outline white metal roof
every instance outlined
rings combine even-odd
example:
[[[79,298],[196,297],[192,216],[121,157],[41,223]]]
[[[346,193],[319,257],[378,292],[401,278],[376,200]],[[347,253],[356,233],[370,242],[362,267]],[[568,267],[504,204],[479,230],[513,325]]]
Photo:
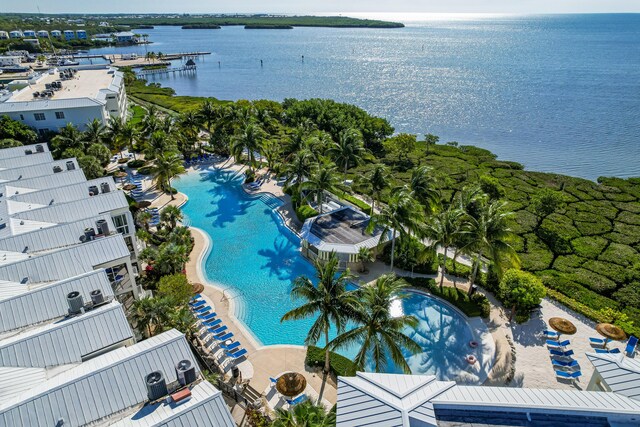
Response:
[[[221,392],[208,382],[202,381],[191,388],[191,397],[177,404],[173,403],[169,404],[163,402],[153,405],[144,406],[131,415],[113,424],[112,427],[158,427],[162,426],[175,427],[209,426],[224,427],[234,427],[235,425]]]
[[[3,256],[4,252],[11,252],[28,257],[43,251],[47,251],[81,243],[81,238],[84,234],[84,230],[89,227],[96,229],[96,222],[100,220],[105,220],[109,225],[111,230],[116,230],[110,215],[105,214],[83,219],[69,223],[56,225],[43,229],[39,229],[13,236],[11,236],[0,239],[0,266],[9,262],[3,262]]]
[[[55,99],[48,99],[29,101],[21,101],[15,102],[10,100],[2,103],[0,103],[0,113],[11,113],[35,111],[67,109],[76,108],[99,107],[103,107],[106,103],[94,98],[85,97],[87,98]]]
[[[147,401],[147,393],[145,378],[147,374],[158,370],[162,372],[168,383],[176,381],[175,364],[185,359],[198,366],[184,336],[176,330],[171,330],[132,346],[118,349],[90,360],[24,392],[7,401],[0,403],[0,425],[22,425],[50,427],[55,425],[60,419],[64,419],[65,425],[78,426],[104,419],[114,414],[131,408]]]
[[[97,187],[99,192],[102,184],[108,186],[110,193],[117,190],[113,178],[109,176],[87,181],[69,184],[70,185],[55,186],[21,194],[6,195],[12,201],[47,205],[64,203],[77,200],[86,199],[90,197],[89,192],[89,187]]]
[[[640,360],[627,357],[623,354],[613,354],[587,353],[587,357],[612,391],[640,401]]]
[[[523,412],[567,416],[575,415],[606,418],[613,421],[632,422],[640,421],[640,402],[617,393],[591,392],[572,390],[511,388],[505,387],[463,386],[450,382],[437,381],[431,376],[359,373],[354,377],[339,377],[337,415],[337,425],[342,427],[370,425],[381,426],[389,426],[438,425],[437,410],[454,410],[457,414],[487,412],[493,417],[499,418],[501,413]]]
[[[25,192],[32,191],[60,186],[69,185],[74,183],[86,181],[84,173],[81,168],[71,171],[63,170],[63,172],[59,173],[11,181],[0,184],[0,191],[2,194],[0,197],[6,197],[9,195],[21,194]]]
[[[54,366],[82,363],[83,359],[94,353],[132,338],[133,334],[126,317],[123,307],[116,300],[76,316],[68,317],[27,330],[4,339],[0,341],[0,366],[9,367],[32,368],[48,368]],[[66,294],[58,297],[66,302]],[[5,388],[0,382],[0,389]]]
[[[12,181],[20,181],[29,178],[42,176],[53,175],[55,166],[60,167],[62,171],[60,173],[66,169],[66,164],[68,161],[73,162],[75,169],[80,169],[76,159],[63,159],[51,162],[24,166],[8,169],[0,170],[0,179],[4,183]]]
[[[53,252],[46,253],[39,256],[0,267],[0,280],[23,283],[36,283],[57,281],[72,277],[88,272],[109,262],[130,258],[130,253],[122,235],[118,234],[110,236],[99,238],[81,245],[76,245]]]
[[[0,300],[0,333],[14,330],[47,321],[65,315],[68,309],[66,295],[72,291],[79,291],[85,301],[90,301],[90,291],[100,289],[104,297],[108,299],[113,297],[113,290],[104,270],[100,269],[32,289],[33,285],[25,284],[18,284],[21,288],[21,292]],[[5,285],[1,282],[0,289]]]
[[[18,157],[10,158],[6,158],[0,157],[0,169],[8,169],[27,166],[32,165],[52,162],[53,158],[50,152],[46,151],[41,153],[34,153],[31,155],[23,155]]]
[[[6,159],[20,157],[28,155],[25,151],[30,149],[34,154],[36,151],[36,146],[39,145],[43,151],[48,152],[49,150],[47,144],[34,144],[22,146],[5,148],[0,150],[0,159]]]

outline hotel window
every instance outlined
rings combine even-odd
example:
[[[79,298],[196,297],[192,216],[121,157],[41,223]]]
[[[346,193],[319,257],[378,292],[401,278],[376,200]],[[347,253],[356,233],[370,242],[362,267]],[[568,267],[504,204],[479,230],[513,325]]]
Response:
[[[122,234],[129,234],[129,228],[126,216],[127,215],[123,214],[113,217],[113,219],[114,223],[118,232]]]
[[[20,114],[20,120],[24,121],[24,117],[23,114]]]
[[[55,112],[56,118],[57,119],[64,119],[65,117],[64,112]]]
[[[34,113],[34,117],[36,121],[41,121],[46,120],[45,114],[43,113]]]

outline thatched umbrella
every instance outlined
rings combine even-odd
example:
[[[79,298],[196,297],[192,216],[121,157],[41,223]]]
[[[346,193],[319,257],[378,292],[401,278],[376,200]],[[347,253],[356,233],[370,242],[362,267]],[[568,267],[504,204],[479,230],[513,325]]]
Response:
[[[627,338],[626,334],[619,326],[608,323],[599,323],[596,327],[596,331],[601,335],[605,337],[604,347],[606,347],[609,340],[621,341]]]
[[[307,383],[305,377],[299,373],[291,372],[283,374],[277,379],[276,386],[277,391],[281,394],[288,397],[293,397],[298,395],[304,391],[306,387]]]
[[[129,183],[130,184],[125,184],[123,187],[124,190],[129,191],[137,188],[137,186]]]
[[[119,171],[114,174],[115,177],[120,179],[121,180],[129,175],[127,173],[123,171]]]
[[[195,294],[198,294],[204,291],[204,285],[200,283],[193,283],[191,284],[192,288],[192,292]]]
[[[149,201],[144,200],[137,203],[138,207],[138,208],[143,209],[148,207],[151,206],[151,202]]]
[[[549,326],[560,334],[564,334],[571,335],[576,334],[577,330],[576,326],[570,321],[564,318],[558,317],[554,317],[549,320]]]

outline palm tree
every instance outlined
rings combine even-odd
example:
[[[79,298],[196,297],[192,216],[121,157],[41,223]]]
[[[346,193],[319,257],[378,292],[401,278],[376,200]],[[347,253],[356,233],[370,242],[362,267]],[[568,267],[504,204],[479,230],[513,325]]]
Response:
[[[187,306],[183,306],[170,309],[166,321],[167,327],[175,329],[183,333],[186,337],[188,341],[192,341],[198,329],[196,325],[196,319],[192,311]]]
[[[84,146],[83,135],[73,123],[67,123],[67,125],[60,129],[59,134],[54,137],[51,141],[57,156],[60,156],[66,149],[76,149],[83,150]]]
[[[307,150],[301,150],[293,155],[285,164],[285,173],[287,177],[287,181],[285,183],[288,187],[295,180],[296,184],[300,184],[308,177],[312,167],[312,154]]]
[[[436,180],[433,174],[433,168],[426,166],[422,166],[413,170],[409,186],[414,195],[414,197],[426,207],[428,213],[433,212],[440,202],[440,195],[436,187]]]
[[[148,108],[146,113],[140,123],[142,132],[144,135],[149,136],[159,129],[160,123],[159,125],[159,120],[157,114],[157,108],[154,104]]]
[[[161,211],[160,218],[163,223],[169,224],[170,230],[174,230],[177,226],[177,222],[181,221],[183,218],[183,213],[179,208],[175,206],[171,205],[167,206]]]
[[[362,273],[366,272],[366,263],[368,262],[372,262],[376,259],[375,258],[371,249],[363,246],[364,247],[360,247],[357,255],[358,261],[361,263],[361,267],[360,272]]]
[[[219,110],[211,100],[205,100],[198,110],[197,113],[199,119],[201,123],[205,124],[208,133],[211,133],[211,129],[213,125],[219,118]]]
[[[122,142],[125,148],[127,148],[132,151],[135,142],[139,135],[139,131],[133,123],[129,121],[130,122],[125,122],[122,126],[120,130],[120,134]]]
[[[250,171],[256,164],[255,153],[261,148],[265,134],[263,130],[257,125],[253,123],[248,123],[244,128],[240,134],[233,137],[231,147],[231,154],[239,161],[242,157],[244,151],[247,151]]]
[[[338,180],[336,176],[336,171],[335,166],[331,165],[329,166],[316,168],[315,172],[309,177],[308,181],[301,184],[301,190],[308,190],[316,196],[316,201],[320,208],[319,210],[321,215],[323,212],[324,191],[332,192],[338,187]]]
[[[441,266],[441,273],[440,286],[442,289],[445,273],[446,275],[446,265],[448,249],[452,247],[456,241],[459,241],[460,235],[467,232],[464,222],[464,212],[457,208],[450,206],[446,210],[442,210],[438,214],[434,215],[426,225],[425,234],[431,241],[431,248],[435,248],[440,245],[444,250],[443,259]]]
[[[273,422],[272,427],[332,427],[336,425],[336,414],[334,410],[327,412],[323,406],[319,405],[314,405],[311,401],[306,401],[294,406],[292,410],[286,410],[279,407],[276,411],[276,418]]]
[[[152,215],[150,212],[146,211],[139,211],[136,217],[138,224],[142,226],[147,233],[149,230],[150,223],[152,219]]]
[[[361,288],[358,293],[355,316],[359,326],[336,337],[329,345],[333,350],[357,344],[361,346],[353,361],[360,370],[364,370],[366,366],[371,366],[375,372],[384,372],[386,368],[388,357],[407,374],[411,373],[410,368],[402,352],[402,348],[414,354],[422,351],[421,347],[405,333],[406,328],[417,328],[418,320],[412,315],[391,316],[390,307],[394,299],[406,297],[402,292],[407,284],[392,274],[388,274],[378,278],[374,284]]]
[[[153,336],[156,330],[164,324],[167,320],[169,306],[165,300],[161,298],[155,298],[148,297],[136,300],[134,300],[131,313],[131,319],[139,331],[146,331],[149,337]]]
[[[185,136],[191,140],[194,141],[198,139],[198,134],[200,127],[200,119],[199,115],[191,111],[182,114],[178,120],[180,127],[183,131]]]
[[[410,232],[414,233],[420,230],[423,219],[423,210],[419,203],[415,200],[409,192],[405,190],[401,190],[393,194],[387,205],[383,207],[379,213],[373,214],[367,230],[370,234],[377,227],[382,227],[381,242],[382,244],[390,231],[392,232],[390,269],[393,270],[394,262],[395,246],[396,236],[399,234],[401,238],[407,236]]]
[[[515,235],[509,224],[514,214],[505,209],[506,202],[494,201],[480,208],[477,218],[470,218],[470,243],[464,251],[475,252],[469,290],[473,286],[479,265],[482,261],[482,257],[486,255],[500,273],[510,268],[519,267],[519,261],[517,253],[511,245],[511,241]]]
[[[150,159],[154,158],[161,153],[166,153],[178,150],[173,140],[168,134],[161,130],[156,130],[150,137],[146,142],[145,152],[146,158]]]
[[[122,135],[124,123],[120,118],[110,117],[107,127],[106,138],[108,142],[107,144],[111,149],[115,151],[119,151],[121,158],[124,158],[122,151],[125,145]]]
[[[385,165],[379,163],[374,165],[373,169],[369,173],[365,175],[364,185],[371,193],[372,200],[373,200],[371,211],[372,215],[375,211],[376,204],[379,204],[382,193],[385,190],[389,187],[388,176],[388,170]]]
[[[86,129],[83,134],[83,138],[88,144],[99,143],[103,143],[103,142],[107,135],[107,133],[105,128],[101,121],[97,119],[93,119],[92,121],[87,124]]]
[[[332,157],[335,163],[343,167],[343,173],[346,180],[347,171],[349,166],[353,164],[360,164],[366,151],[364,145],[362,135],[357,129],[348,129],[340,133],[338,141],[333,144],[329,149],[329,153]]]
[[[158,155],[152,168],[152,173],[153,179],[157,186],[163,190],[169,192],[171,195],[171,200],[175,200],[175,198],[171,186],[171,180],[174,178],[178,178],[180,174],[184,173],[185,171],[182,160],[180,158],[176,153],[170,152]]]
[[[347,290],[347,283],[353,277],[348,270],[339,272],[339,261],[336,254],[332,253],[327,261],[316,259],[314,265],[319,282],[317,286],[307,277],[301,276],[294,280],[291,297],[302,300],[302,305],[289,311],[282,317],[281,321],[296,320],[317,316],[305,340],[306,345],[316,344],[323,335],[325,341],[325,364],[323,370],[323,379],[318,401],[321,401],[330,367],[329,330],[333,324],[339,333],[343,331],[350,316],[354,292]]]

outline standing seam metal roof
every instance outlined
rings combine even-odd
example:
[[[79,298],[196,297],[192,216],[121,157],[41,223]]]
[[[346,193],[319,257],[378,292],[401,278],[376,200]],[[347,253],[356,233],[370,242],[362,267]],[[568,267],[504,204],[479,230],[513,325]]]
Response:
[[[59,320],[0,341],[0,365],[5,367],[46,368],[54,366],[78,363],[82,362],[83,357],[118,343],[132,338],[133,334],[128,322],[122,306],[118,302],[114,301],[106,305],[98,307],[83,314]],[[66,295],[60,295],[58,298],[66,300]]]
[[[105,298],[112,298],[114,294],[110,283],[104,270],[100,269],[41,287],[35,290],[30,290],[28,285],[24,285],[24,293],[5,299],[0,301],[0,333],[43,322],[66,314],[68,309],[66,295],[73,290],[80,292],[85,301],[90,301],[90,291],[99,289]]]
[[[612,391],[640,401],[640,360],[634,359],[627,357],[623,354],[610,354],[587,353],[587,357]]]

